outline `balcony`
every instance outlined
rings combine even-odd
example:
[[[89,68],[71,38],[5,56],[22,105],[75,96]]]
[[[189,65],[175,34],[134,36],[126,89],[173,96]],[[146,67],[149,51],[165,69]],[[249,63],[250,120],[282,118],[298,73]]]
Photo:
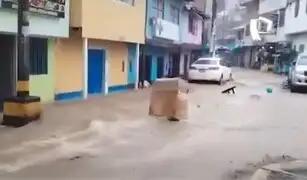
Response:
[[[256,0],[239,0],[239,4],[242,6],[248,6],[250,4],[254,1]]]
[[[176,42],[180,41],[179,26],[180,25],[175,24],[165,20],[158,18],[153,17],[151,20],[152,20],[152,28],[153,32],[152,36],[155,38],[159,38],[162,39],[171,40]]]
[[[259,2],[259,7],[258,12],[259,14],[263,14],[279,10],[280,9],[281,9],[285,8],[287,4],[287,0],[279,0],[277,4],[276,1],[277,0],[263,0]]]

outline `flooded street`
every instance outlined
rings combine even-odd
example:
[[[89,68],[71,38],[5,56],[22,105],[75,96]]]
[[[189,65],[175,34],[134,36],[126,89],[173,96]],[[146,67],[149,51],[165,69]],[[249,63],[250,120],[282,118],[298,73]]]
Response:
[[[72,102],[53,105],[46,108],[45,120],[39,124],[33,124],[17,130],[2,128],[0,130],[1,149],[0,154],[0,178],[88,178],[140,180],[149,179],[210,179],[214,180],[229,179],[228,174],[233,171],[243,168],[246,164],[259,161],[266,155],[274,156],[288,155],[301,159],[307,159],[307,144],[304,139],[307,135],[307,123],[306,118],[307,94],[293,94],[281,88],[283,77],[271,74],[266,74],[255,71],[251,71],[236,69],[234,73],[235,82],[230,82],[223,86],[211,84],[191,84],[190,102],[189,119],[178,122],[170,122],[152,117],[148,117],[148,104],[149,90],[116,94],[103,98],[94,98],[84,102]],[[237,86],[235,95],[225,95],[220,92],[233,83]],[[265,91],[268,87],[273,89],[273,93],[269,94]]]

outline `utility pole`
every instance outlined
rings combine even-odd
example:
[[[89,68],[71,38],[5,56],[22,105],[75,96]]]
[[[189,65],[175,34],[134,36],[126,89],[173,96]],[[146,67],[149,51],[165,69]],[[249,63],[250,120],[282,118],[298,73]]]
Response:
[[[214,58],[215,54],[215,48],[216,32],[216,24],[217,8],[217,0],[213,0],[212,5],[212,10],[211,25],[211,38],[210,49],[210,53]]]
[[[28,17],[29,5],[29,1],[27,0],[19,0],[18,3],[18,16],[17,45],[17,49],[18,53],[17,58],[18,66],[18,70],[17,77],[18,75],[17,92],[17,96],[20,97],[24,97],[29,96],[29,43],[29,39],[28,35],[29,29],[29,21]]]
[[[30,96],[29,89],[29,36],[28,38],[29,32],[29,0],[18,0],[18,16],[17,39],[17,67],[17,96],[10,97],[4,100],[3,119],[3,125],[15,127],[20,127],[40,118],[42,110],[41,106],[40,97],[36,96]]]

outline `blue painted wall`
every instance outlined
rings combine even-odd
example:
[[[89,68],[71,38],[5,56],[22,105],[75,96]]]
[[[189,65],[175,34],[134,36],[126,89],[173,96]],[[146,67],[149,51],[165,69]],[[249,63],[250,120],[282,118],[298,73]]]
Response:
[[[127,43],[128,51],[128,62],[129,62],[128,67],[127,74],[128,72],[127,78],[128,76],[128,84],[134,84],[136,80],[136,46],[137,48],[136,44],[133,44],[129,43],[128,45]]]
[[[147,3],[147,7],[146,11],[147,15],[146,24],[146,38],[151,39],[152,39],[153,29],[153,27],[151,23],[151,19],[152,17],[156,17],[156,15],[153,10],[153,5],[157,3],[155,2],[158,0],[148,0]],[[170,6],[173,5],[177,6],[182,12],[182,8],[184,4],[184,0],[164,0],[164,20],[171,21],[170,10]],[[180,23],[181,21],[181,17],[180,18]],[[184,28],[186,27],[181,27]]]
[[[151,79],[152,81],[157,79],[157,59],[159,56],[166,57],[167,53],[168,53],[166,49],[165,48],[161,48],[147,45],[145,48],[145,54],[148,55],[152,56],[152,64],[151,75]]]

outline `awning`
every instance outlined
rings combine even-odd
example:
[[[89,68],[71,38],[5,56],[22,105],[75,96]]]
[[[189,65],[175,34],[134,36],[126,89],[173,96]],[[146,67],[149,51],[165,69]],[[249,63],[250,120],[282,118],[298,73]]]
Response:
[[[231,29],[233,30],[237,30],[244,29],[246,25],[246,24],[238,26],[237,26]]]

